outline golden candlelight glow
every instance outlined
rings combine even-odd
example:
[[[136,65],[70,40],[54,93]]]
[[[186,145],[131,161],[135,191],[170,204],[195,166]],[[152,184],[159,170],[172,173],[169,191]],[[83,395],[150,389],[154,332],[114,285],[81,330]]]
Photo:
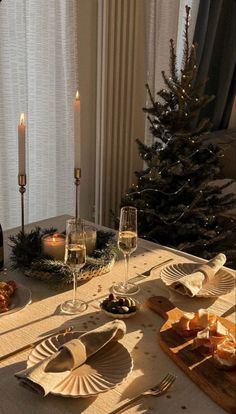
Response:
[[[79,90],[77,90],[76,95],[75,99],[76,97],[76,100],[80,100],[80,97]]]
[[[25,123],[25,114],[23,113],[21,113],[20,118],[20,125],[24,125]]]
[[[63,234],[55,233],[53,234],[47,234],[42,237],[42,249],[44,254],[48,256],[51,256],[58,260],[64,260],[65,248],[65,237]]]

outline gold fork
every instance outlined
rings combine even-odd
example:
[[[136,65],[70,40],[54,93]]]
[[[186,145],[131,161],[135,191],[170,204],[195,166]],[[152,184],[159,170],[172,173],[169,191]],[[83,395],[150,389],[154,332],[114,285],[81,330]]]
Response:
[[[174,260],[174,259],[170,258],[172,259],[168,259],[163,262],[157,264],[151,267],[151,268],[146,271],[142,273],[139,273],[139,276],[145,277],[149,277],[151,275],[152,271]]]
[[[110,414],[116,414],[121,412],[128,407],[138,400],[143,397],[150,396],[159,396],[166,392],[169,389],[176,379],[176,376],[171,374],[167,374],[162,380],[162,381],[155,386],[147,390],[136,396],[116,409],[109,413]]]

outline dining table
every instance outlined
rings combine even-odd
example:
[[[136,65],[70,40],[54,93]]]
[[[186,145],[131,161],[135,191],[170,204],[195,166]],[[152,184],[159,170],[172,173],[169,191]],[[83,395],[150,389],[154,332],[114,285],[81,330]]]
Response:
[[[141,305],[139,310],[133,318],[125,319],[127,332],[120,342],[127,348],[133,359],[133,368],[131,373],[121,384],[110,390],[88,398],[76,398],[64,397],[51,394],[43,397],[21,385],[14,374],[25,368],[30,351],[26,350],[0,362],[0,414],[107,414],[144,390],[155,385],[168,373],[175,374],[176,380],[170,389],[159,397],[147,397],[139,399],[135,404],[123,412],[127,414],[143,413],[154,414],[222,414],[227,412],[217,404],[192,381],[160,347],[158,334],[164,320],[144,304],[149,297],[157,295],[166,297],[184,312],[193,312],[202,307],[217,315],[222,316],[235,323],[235,290],[223,296],[210,298],[190,298],[174,292],[167,288],[160,278],[161,271],[166,265],[167,260],[171,259],[171,263],[189,262],[204,263],[203,259],[142,239],[138,239],[138,246],[135,252],[131,255],[129,269],[129,278],[140,286],[140,292],[135,296]],[[120,254],[111,270],[107,273],[78,284],[78,296],[88,303],[87,311],[76,315],[61,313],[60,304],[72,298],[72,285],[63,288],[25,275],[22,271],[11,269],[9,236],[19,232],[20,227],[4,231],[4,270],[0,272],[0,281],[13,280],[31,290],[31,301],[28,305],[16,312],[0,315],[0,356],[10,353],[25,345],[53,334],[68,326],[73,326],[75,330],[88,331],[100,326],[111,320],[100,308],[100,302],[109,295],[112,285],[124,279],[124,258]],[[60,233],[64,230],[68,215],[63,215],[25,225],[25,232],[39,226],[43,228],[56,227]],[[159,265],[147,276],[142,274],[155,265]],[[225,268],[234,275],[235,271]],[[107,228],[96,226],[102,229]]]

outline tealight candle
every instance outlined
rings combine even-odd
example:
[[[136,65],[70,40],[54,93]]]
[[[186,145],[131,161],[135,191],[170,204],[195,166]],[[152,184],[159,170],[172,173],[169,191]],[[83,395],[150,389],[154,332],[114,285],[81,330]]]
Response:
[[[42,246],[43,252],[44,254],[52,257],[57,260],[60,260],[64,261],[65,249],[65,236],[62,234],[56,233],[54,234],[49,234],[42,237]]]

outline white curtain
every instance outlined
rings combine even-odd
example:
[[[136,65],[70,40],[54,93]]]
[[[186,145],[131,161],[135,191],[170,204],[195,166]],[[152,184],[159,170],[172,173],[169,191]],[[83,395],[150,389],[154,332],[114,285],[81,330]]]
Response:
[[[162,69],[168,73],[169,69],[170,50],[169,47],[170,45],[169,40],[172,38],[175,44],[177,53],[177,63],[179,68],[181,65],[183,46],[183,36],[185,17],[185,5],[189,5],[191,8],[190,42],[192,40],[199,4],[199,0],[146,0],[145,8],[146,38],[146,53],[147,75],[147,82],[154,97],[158,91],[165,86],[161,73]],[[153,142],[153,137],[149,131],[149,122],[146,121],[145,136],[145,140],[146,144],[151,145]],[[145,105],[149,105],[148,97]]]
[[[144,0],[98,0],[98,40],[97,91],[96,160],[96,183],[95,216],[96,222],[109,226],[114,224],[111,215],[111,211],[118,216],[121,199],[134,180],[134,171],[141,168],[135,139],[144,137],[144,115],[142,109],[145,98],[145,67],[144,44]]]
[[[18,163],[17,125],[19,121],[20,112],[25,112],[27,119],[27,180],[26,203],[26,222],[31,222],[53,216],[72,212],[74,203],[73,182],[73,101],[78,84],[78,45],[77,28],[78,22],[77,9],[78,5],[76,0],[3,0],[0,4],[0,88],[1,92],[0,103],[0,221],[4,229],[15,226],[20,224],[20,198],[17,185]]]

